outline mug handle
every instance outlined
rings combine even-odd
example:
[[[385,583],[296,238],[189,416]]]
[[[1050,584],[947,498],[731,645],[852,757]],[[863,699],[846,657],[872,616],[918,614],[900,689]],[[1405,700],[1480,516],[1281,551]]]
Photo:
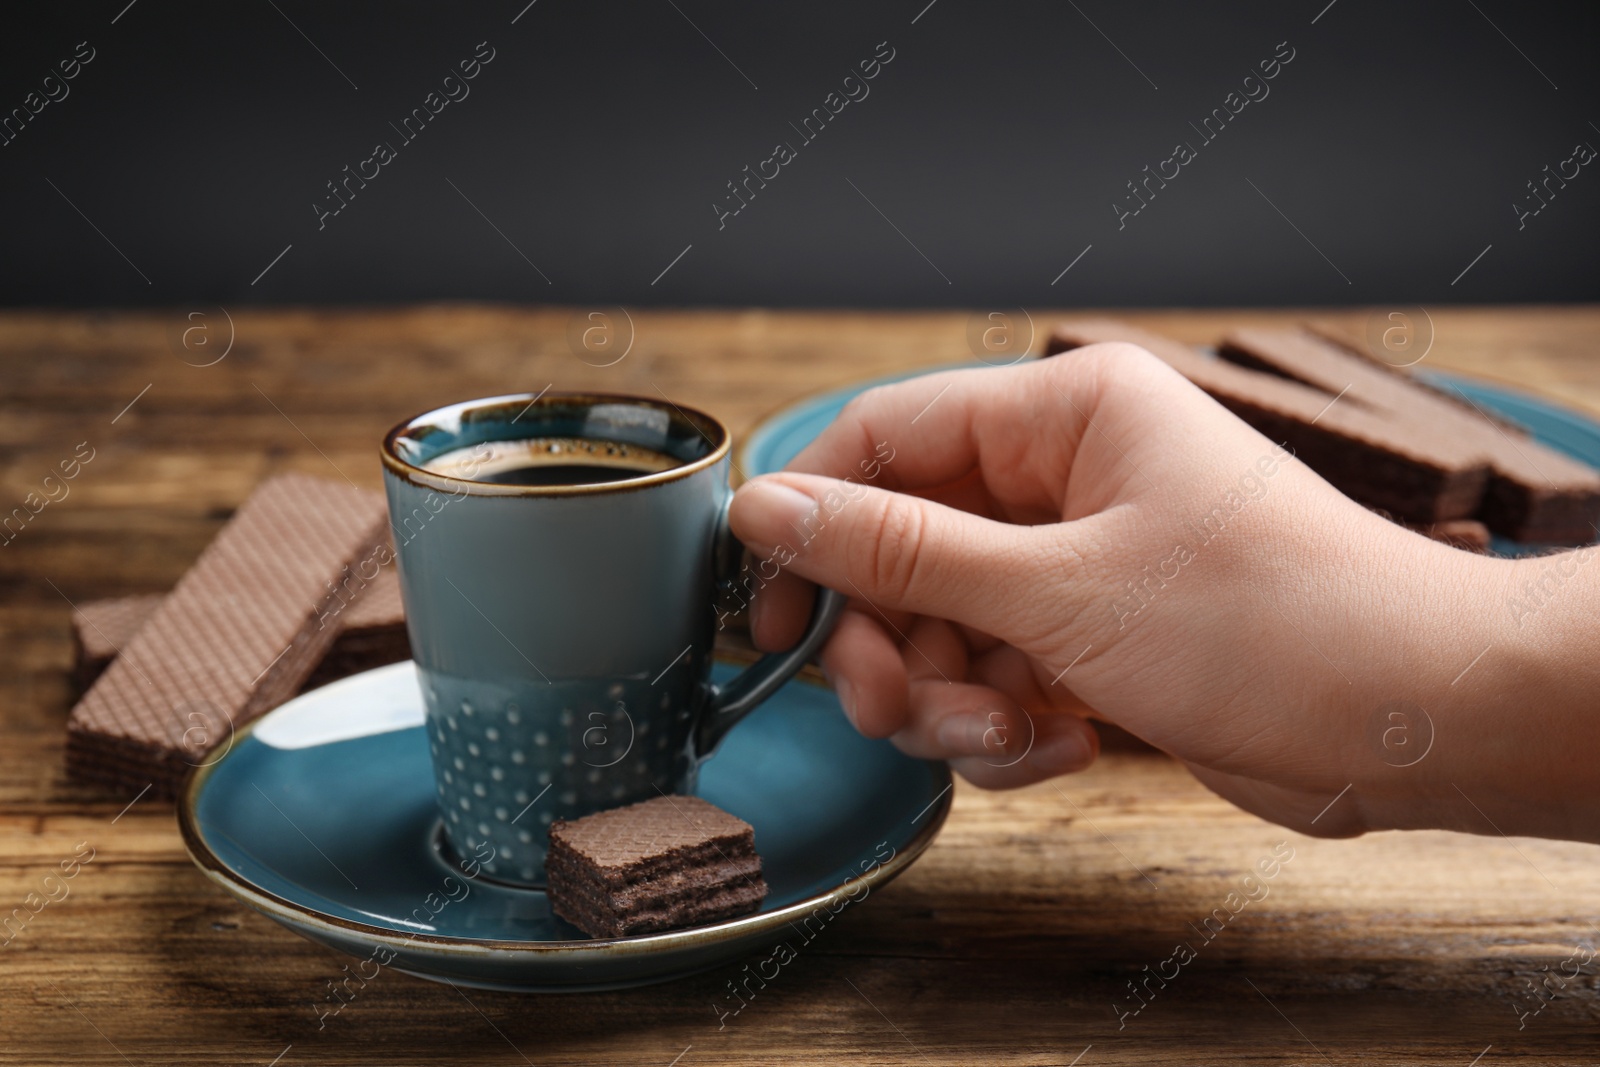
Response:
[[[789,650],[764,655],[724,686],[711,685],[706,709],[696,727],[695,750],[699,760],[708,757],[736,724],[785,684],[825,643],[848,602],[848,596],[818,585],[810,621],[801,639]],[[743,549],[727,530],[725,510],[723,511],[719,550],[724,559],[737,560]]]

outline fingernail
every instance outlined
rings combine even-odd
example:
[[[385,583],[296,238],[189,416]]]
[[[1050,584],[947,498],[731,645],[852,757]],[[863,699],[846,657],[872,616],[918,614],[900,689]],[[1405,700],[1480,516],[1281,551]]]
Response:
[[[1083,769],[1092,761],[1093,754],[1088,743],[1080,734],[1074,732],[1047,740],[1035,746],[1028,756],[1027,761],[1032,768],[1040,772],[1053,775]]]
[[[849,681],[841,678],[834,683],[835,691],[845,715],[852,725],[856,726],[856,709],[853,688]]]
[[[936,732],[936,739],[940,747],[952,758],[967,756],[992,756],[1004,751],[1004,730],[992,733],[993,724],[985,713],[951,715],[941,722]]]
[[[817,509],[816,501],[802,492],[779,482],[758,478],[741,488],[736,495],[736,532],[751,551],[757,554],[768,554],[780,545],[792,543],[801,538],[799,531],[804,530]]]

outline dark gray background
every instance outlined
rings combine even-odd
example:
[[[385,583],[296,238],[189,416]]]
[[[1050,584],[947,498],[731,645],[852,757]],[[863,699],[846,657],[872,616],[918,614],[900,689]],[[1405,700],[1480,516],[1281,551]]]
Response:
[[[898,0],[891,3],[731,3],[724,0],[536,1],[436,5],[249,0],[226,5],[99,1],[8,15],[0,49],[0,111],[18,107],[51,67],[87,39],[98,55],[0,154],[0,300],[12,305],[390,302],[457,298],[549,303],[891,306],[1261,304],[1594,300],[1600,165],[1589,166],[1520,232],[1513,206],[1529,180],[1600,137],[1595,71],[1596,5],[1471,0],[1128,4]],[[347,163],[353,166],[484,40],[497,57],[344,211],[319,231],[313,204]],[[884,40],[896,58],[744,211],[719,230],[713,205],[745,164],[754,165]],[[1154,167],[1211,110],[1285,40],[1296,58],[1145,210],[1120,230],[1111,206],[1146,163]]]

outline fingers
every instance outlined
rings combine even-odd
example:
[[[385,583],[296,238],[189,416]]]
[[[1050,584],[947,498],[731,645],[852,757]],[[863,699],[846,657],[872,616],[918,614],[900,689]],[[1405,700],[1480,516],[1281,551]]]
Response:
[[[950,759],[966,757],[984,757],[1003,764],[1021,752],[1021,748],[1007,756],[1006,742],[1015,740],[1025,744],[1033,729],[1013,702],[986,686],[932,679],[913,681],[909,687],[911,713],[904,726],[891,736],[894,744],[908,755],[923,759]]]
[[[846,715],[860,732],[869,737],[886,737],[903,728],[908,718],[908,678],[899,648],[879,624],[853,608],[842,614],[833,634],[820,656],[823,669],[833,684]]]
[[[750,610],[750,624],[752,639],[757,647],[765,651],[778,651],[790,648],[799,640],[809,620],[813,598],[814,584],[784,570],[768,580],[754,592]],[[914,624],[917,617],[909,612],[875,609],[857,598],[856,605],[864,614],[881,622],[890,630],[903,632]],[[988,646],[995,644],[995,639],[989,638]]]
[[[1048,692],[1037,676],[1032,659],[1011,645],[1001,645],[983,652],[973,659],[971,673],[972,679],[1007,694],[1024,708],[1041,710],[1066,707],[1077,709],[1082,707],[1067,690],[1058,686],[1051,687],[1052,692]]]
[[[765,651],[781,651],[792,647],[797,643],[807,627],[814,598],[814,586],[795,575],[782,571],[766,582],[755,592],[751,602],[749,623],[753,644]]]
[[[1083,571],[1080,546],[1098,555],[1129,540],[1124,531],[1111,532],[1124,492],[1147,485],[1161,457],[1131,454],[1156,447],[1149,423],[1192,404],[1215,405],[1153,356],[1129,345],[1095,345],[1061,358],[1024,365],[931,375],[863,393],[791,465],[791,473],[754,479],[737,492],[732,509],[733,530],[754,549],[777,553],[778,566],[864,600],[885,613],[933,614],[1014,641],[1018,605],[1045,586],[1040,577],[1052,570],[1056,589],[1074,590]],[[789,647],[804,627],[806,597],[785,573],[758,597],[751,629],[763,648]],[[1049,538],[1018,529],[1030,526],[1049,527]]]
[[[1036,363],[1016,367],[960,370],[926,375],[869,390],[852,399],[829,426],[787,466],[792,471],[859,480],[901,491],[919,490],[948,485],[992,464],[1008,469],[1027,459],[1028,446],[1042,440],[1039,434],[1018,429],[1064,425],[1060,402],[1050,403],[1025,381],[1048,369],[1053,377],[1064,377],[1057,368]]]
[[[994,376],[983,370],[965,370],[926,375],[869,390],[852,399],[830,425],[787,466],[790,470],[841,478],[851,477],[899,490],[933,487],[956,481],[979,466],[978,426],[991,409],[1014,420],[1023,418],[1030,398],[1010,380],[1010,388],[994,389]]]
[[[953,625],[930,617],[903,621],[909,631],[859,603],[845,612],[819,658],[841,701],[847,716],[861,733],[872,738],[888,737],[906,729],[912,720],[908,686],[914,681],[963,679],[967,670],[967,648]]]
[[[992,758],[970,757],[950,760],[952,769],[979,788],[995,790],[1019,788],[1066,774],[1082,771],[1092,765],[1099,752],[1098,736],[1090,723],[1070,716],[1058,716],[1053,719],[1040,721],[1040,730],[1034,748],[1016,764],[998,766]]]
[[[921,495],[971,497],[977,484],[983,512],[1017,522],[1059,520],[1068,478],[1086,454],[1100,492],[1108,499],[1131,477],[1142,486],[1129,459],[1134,451],[1152,449],[1143,430],[1154,424],[1166,425],[1179,413],[1212,403],[1152,354],[1128,344],[1098,344],[1075,350],[1069,356],[1026,362],[1012,367],[973,369],[926,375],[869,390],[852,400],[825,430],[787,466],[790,471],[840,478]]]
[[[911,683],[909,724],[890,738],[899,749],[915,758],[946,759],[965,777],[984,788],[1012,788],[1083,769],[1092,764],[1098,752],[1098,739],[1091,725],[1071,714],[1030,714],[1004,694],[985,686],[922,679]]]
[[[947,682],[966,678],[968,671],[968,648],[957,628],[945,620],[922,616],[914,619],[901,629],[904,644],[901,650],[908,677],[915,680],[927,680],[936,679]]]
[[[992,521],[919,498],[862,485],[813,476],[788,473],[754,478],[736,493],[730,515],[733,531],[751,550],[812,581],[862,599],[875,609],[928,615],[965,623],[1017,644],[1019,619],[1042,617],[1042,610],[1028,611],[1048,577],[1062,599],[1070,600],[1075,583],[1059,581],[1061,574],[1082,570],[1070,526],[1028,527]],[[1072,604],[1055,602],[1048,609],[1056,619],[1070,616]]]
[[[1071,712],[1024,708],[1013,693],[960,680],[967,653],[957,628],[940,620],[923,619],[914,624],[903,646],[875,619],[854,608],[846,611],[821,658],[848,718],[867,737],[889,737],[899,749],[917,758],[950,760],[957,771],[983,788],[1013,788],[1088,767],[1098,755],[1098,737],[1091,725]],[[1031,680],[1022,681],[1023,699],[1033,699],[1038,687]],[[1015,672],[991,664],[987,672],[1000,676]]]

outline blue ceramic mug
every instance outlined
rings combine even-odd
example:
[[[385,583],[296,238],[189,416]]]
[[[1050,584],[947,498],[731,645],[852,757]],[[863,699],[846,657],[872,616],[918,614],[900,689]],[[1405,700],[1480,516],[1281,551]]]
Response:
[[[717,589],[735,578],[742,550],[727,529],[731,435],[711,416],[667,402],[629,396],[549,393],[469,401],[422,414],[395,427],[385,436],[381,454],[410,642],[423,688],[439,807],[448,844],[459,856],[493,854],[482,868],[498,880],[542,885],[549,822],[694,788],[698,767],[732,726],[789,679],[824,642],[845,602],[834,591],[820,591],[808,630],[794,650],[765,656],[721,689],[709,682]]]

